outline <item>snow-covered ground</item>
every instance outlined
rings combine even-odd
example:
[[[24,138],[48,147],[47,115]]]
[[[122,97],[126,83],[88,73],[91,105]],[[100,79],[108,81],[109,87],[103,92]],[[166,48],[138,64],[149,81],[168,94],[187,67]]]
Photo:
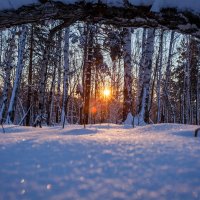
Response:
[[[28,128],[13,126],[6,127],[6,134],[0,133],[0,200],[4,200],[53,199],[57,200],[76,199],[98,200],[121,199],[178,199],[182,200],[187,199],[200,199],[200,137],[193,138],[193,131],[197,126],[170,124],[151,125],[132,129],[121,126],[103,124],[105,125],[88,126],[85,130],[80,126],[68,126],[63,131],[60,127],[46,128]]]

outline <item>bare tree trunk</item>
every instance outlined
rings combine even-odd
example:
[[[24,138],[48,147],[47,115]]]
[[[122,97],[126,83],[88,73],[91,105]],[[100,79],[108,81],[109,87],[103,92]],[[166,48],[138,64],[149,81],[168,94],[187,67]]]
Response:
[[[125,36],[123,48],[124,58],[124,92],[123,90],[124,96],[123,113],[123,121],[125,121],[129,112],[132,113],[132,72],[131,55],[131,39],[132,33],[131,28],[124,28]]]
[[[56,115],[56,123],[57,123],[61,122],[60,109],[61,92],[60,87],[61,89],[61,74],[62,68],[61,70],[62,62],[62,31],[59,31],[58,34],[58,53],[56,54],[58,58],[58,76],[57,83],[58,81],[57,88],[56,103],[56,111],[55,109]]]
[[[38,110],[38,114],[35,120],[34,125],[35,126],[39,125],[41,128],[41,123],[44,113],[45,105],[44,107],[45,95],[45,90],[47,74],[48,62],[49,57],[50,45],[52,41],[53,36],[49,34],[49,36],[45,45],[45,47],[43,55],[43,60],[40,73],[41,79],[40,78],[38,97],[39,101]]]
[[[185,100],[184,102],[185,99],[184,98],[185,94],[183,94],[182,97],[182,124],[185,124]],[[184,82],[185,82],[185,81],[184,80]],[[185,86],[184,87],[185,89]]]
[[[191,58],[190,53],[190,42],[191,38],[189,36],[187,44],[188,47],[187,50],[187,60],[185,66],[185,74],[184,72],[185,80],[185,112],[186,122],[187,124],[191,123],[190,108],[191,110],[190,99],[190,56]]]
[[[149,123],[149,92],[151,75],[152,65],[152,59],[154,51],[154,43],[155,33],[155,29],[148,29],[147,38],[147,42],[144,54],[145,56],[145,63],[144,76],[142,88],[141,94],[142,98],[142,100],[140,103],[139,110],[139,114],[140,118],[145,119],[143,120],[147,123]]]
[[[144,77],[142,91],[143,91],[142,98],[142,111],[144,111],[140,114],[142,114],[142,117],[146,123],[149,123],[149,92],[151,76],[152,63],[152,59],[154,47],[154,44],[155,30],[151,29],[148,30],[147,39],[147,44],[145,52],[145,64]]]
[[[70,29],[68,28],[66,28],[65,30],[64,43],[65,41],[64,46],[64,66],[63,83],[63,93],[62,108],[61,117],[61,121],[63,128],[64,128],[66,116],[67,116],[67,107],[68,91],[68,81],[69,65],[69,33]]]
[[[196,96],[197,97],[196,100],[196,125],[199,125],[200,123],[200,70],[198,67],[197,81]]]
[[[137,113],[139,113],[141,108],[142,97],[142,93],[143,94],[141,90],[142,90],[142,88],[144,77],[145,62],[145,58],[146,44],[146,35],[147,29],[145,28],[143,29],[142,44],[142,53],[140,61],[139,70],[138,86],[137,91],[138,91],[137,94]]]
[[[8,111],[6,122],[7,124],[13,123],[14,119],[14,114],[17,94],[19,87],[21,79],[22,72],[23,66],[23,59],[25,47],[26,38],[27,34],[27,28],[24,24],[22,27],[22,31],[19,38],[18,53],[18,60],[16,72],[16,75],[13,88],[11,97],[9,106]]]
[[[87,53],[87,58],[85,64],[84,62],[85,68],[84,66],[85,70],[84,74],[85,78],[85,82],[84,97],[84,123],[87,124],[89,123],[89,110],[90,102],[91,84],[91,72],[92,68],[93,50],[93,36],[94,38],[92,27],[90,24],[88,27],[88,41],[87,46],[88,44]]]
[[[5,63],[5,70],[4,85],[3,89],[2,100],[0,110],[0,121],[1,123],[5,120],[2,119],[5,117],[7,104],[8,102],[8,96],[9,90],[11,86],[10,84],[11,78],[11,71],[13,66],[11,65],[13,64],[12,62],[14,53],[15,39],[15,35],[16,31],[15,28],[13,32],[10,33],[12,34],[11,36],[10,43],[6,51],[5,55],[6,55],[4,63]]]
[[[85,127],[85,113],[84,109],[85,105],[85,81],[86,65],[87,67],[86,63],[88,62],[88,39],[89,39],[88,37],[89,33],[88,29],[88,25],[87,23],[84,27],[84,33],[85,39],[83,52],[84,52],[83,58],[84,57],[83,61],[83,65],[82,82],[82,96],[81,94],[82,99],[82,103],[80,107],[80,124],[84,124]]]
[[[159,64],[157,78],[157,123],[159,123],[161,119],[160,113],[161,111],[161,93],[160,95],[161,91],[161,84],[162,68],[163,52],[163,38],[164,32],[165,31],[161,30],[160,40],[159,53]]]
[[[32,25],[31,29],[30,44],[30,50],[29,61],[28,82],[27,102],[27,106],[26,110],[28,111],[26,118],[26,126],[30,126],[30,109],[29,109],[31,105],[31,101],[32,89],[32,73],[33,69],[32,71],[33,59],[33,39],[34,25]]]
[[[111,93],[113,97],[116,97],[116,86],[117,88],[116,83],[117,80],[116,75],[117,72],[115,71],[117,70],[116,65],[116,59],[112,59],[112,68],[111,83],[111,88],[112,92]]]
[[[2,59],[3,45],[3,35],[1,29],[0,32],[0,67],[2,63]]]
[[[175,32],[173,31],[171,31],[171,34],[169,46],[169,50],[167,63],[165,79],[164,86],[164,94],[163,103],[165,103],[166,107],[172,108],[171,109],[173,116],[172,115],[173,119],[174,124],[175,122],[175,114],[174,107],[171,103],[170,100],[170,96],[169,92],[170,88],[170,82],[171,70],[171,66],[173,50],[174,36]]]
[[[158,70],[160,56],[158,53],[156,60],[155,67],[153,75],[153,79],[151,89],[151,95],[150,100],[149,111],[151,114],[151,109],[153,104],[154,92],[156,81]]]
[[[52,124],[52,110],[54,99],[55,85],[56,69],[57,67],[55,62],[55,65],[53,71],[53,75],[50,89],[49,98],[48,104],[47,107],[48,108],[47,111],[47,125],[51,126]]]

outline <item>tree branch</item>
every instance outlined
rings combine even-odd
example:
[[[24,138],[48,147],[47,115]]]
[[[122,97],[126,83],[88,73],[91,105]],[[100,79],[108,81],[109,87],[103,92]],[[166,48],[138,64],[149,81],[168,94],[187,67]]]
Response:
[[[120,26],[127,27],[146,27],[167,29],[174,30],[178,32],[186,34],[190,34],[200,39],[200,14],[196,14],[191,12],[179,12],[175,9],[164,9],[157,13],[151,11],[151,6],[131,6],[124,0],[126,6],[122,7],[118,7],[108,6],[106,4],[100,3],[95,4],[82,2],[73,4],[69,4],[67,5],[60,2],[42,1],[42,3],[29,6],[24,6],[18,9],[19,10],[0,11],[0,28],[4,28],[9,27],[16,25],[20,25],[25,23],[29,23],[38,22],[50,19],[60,20],[64,20],[66,24],[70,25],[71,24],[78,20],[81,21],[89,21],[93,23],[97,23],[110,24],[120,27]]]

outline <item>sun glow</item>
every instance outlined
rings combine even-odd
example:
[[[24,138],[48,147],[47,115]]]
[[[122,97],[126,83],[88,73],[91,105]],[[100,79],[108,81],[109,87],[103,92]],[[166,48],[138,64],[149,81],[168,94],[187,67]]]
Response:
[[[110,90],[106,88],[106,89],[103,90],[103,94],[105,97],[109,97],[110,95]]]

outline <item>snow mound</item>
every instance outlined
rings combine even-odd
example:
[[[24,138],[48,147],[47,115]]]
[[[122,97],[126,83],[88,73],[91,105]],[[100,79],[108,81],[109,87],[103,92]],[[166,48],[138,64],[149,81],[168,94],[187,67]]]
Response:
[[[126,120],[124,121],[124,125],[127,126],[133,127],[138,126],[144,126],[147,124],[143,121],[145,120],[139,115],[138,115],[134,117],[133,116],[131,113],[128,113]]]

